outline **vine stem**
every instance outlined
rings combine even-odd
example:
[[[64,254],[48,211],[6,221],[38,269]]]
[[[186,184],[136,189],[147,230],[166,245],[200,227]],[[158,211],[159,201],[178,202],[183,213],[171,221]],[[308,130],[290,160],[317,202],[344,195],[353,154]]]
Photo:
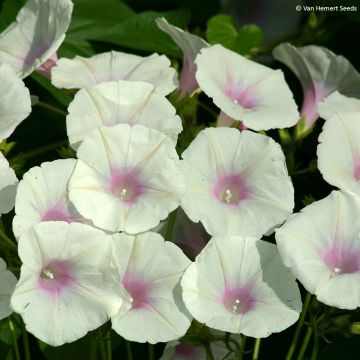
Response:
[[[15,355],[16,360],[21,360],[19,349],[16,338],[14,325],[11,319],[10,318],[8,319],[9,325],[9,326],[11,333],[13,343]]]
[[[0,238],[3,240],[10,246],[14,249],[17,249],[17,245],[7,236],[1,227],[0,228]]]
[[[167,241],[171,241],[175,224],[176,220],[177,213],[177,209],[176,209],[169,215],[168,219],[168,223],[165,235],[165,240]]]
[[[40,101],[38,101],[35,106],[37,106],[53,112],[58,114],[62,116],[66,116],[67,114],[68,113],[50,104]]]
[[[302,312],[295,331],[294,336],[291,343],[287,354],[285,360],[291,360],[293,356],[296,347],[301,331],[305,318],[311,299],[312,294],[308,292],[305,298],[303,307]]]
[[[246,343],[247,341],[247,337],[244,335],[242,335],[241,349],[240,350],[238,360],[242,360],[244,356],[245,352]]]
[[[148,346],[148,359],[150,360],[154,360],[154,347],[153,345],[149,343]]]
[[[24,323],[23,325],[23,329],[22,333],[23,339],[23,345],[25,360],[31,360],[31,355],[28,336]]]
[[[206,342],[203,344],[206,352],[206,359],[209,360],[215,360],[214,356],[211,349],[210,344],[209,342]]]
[[[302,360],[307,349],[310,338],[312,334],[312,328],[309,326],[306,333],[303,343],[300,349],[299,354],[297,358],[297,360]]]
[[[24,159],[28,159],[45,153],[52,151],[60,147],[68,144],[68,140],[61,140],[48,145],[43,146],[27,152],[22,155],[22,156]]]
[[[124,342],[126,343],[126,350],[127,356],[127,360],[133,360],[133,356],[132,352],[131,343],[128,341]]]
[[[259,338],[258,337],[255,341],[255,345],[253,353],[252,360],[258,360],[259,356],[260,347],[261,343],[261,339]]]

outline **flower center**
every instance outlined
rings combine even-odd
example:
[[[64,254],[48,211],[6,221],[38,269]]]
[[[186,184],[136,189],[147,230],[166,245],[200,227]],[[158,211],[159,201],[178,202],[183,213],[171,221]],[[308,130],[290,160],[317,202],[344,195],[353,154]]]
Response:
[[[354,249],[349,248],[343,245],[344,244],[334,243],[326,250],[321,255],[324,261],[333,275],[347,274],[351,274],[360,271],[360,253]]]
[[[251,310],[255,305],[255,300],[251,293],[251,288],[247,285],[241,286],[236,288],[230,289],[226,289],[223,295],[222,301],[224,305],[227,310],[234,314],[243,314]]]
[[[71,285],[73,281],[71,271],[71,265],[63,261],[55,261],[50,263],[43,268],[40,273],[39,280],[39,284],[41,288],[48,292],[53,293],[58,293],[63,290],[67,288]]]
[[[130,296],[130,301],[132,304],[132,309],[141,309],[146,308],[148,304],[148,300],[150,289],[150,284],[139,280],[134,279],[126,274],[123,279],[122,283],[124,287]]]
[[[218,200],[226,204],[233,205],[237,205],[243,200],[247,199],[249,194],[248,193],[244,177],[240,174],[234,174],[230,175],[226,175],[221,177],[217,180],[213,190],[215,195]]]
[[[146,191],[143,185],[140,180],[139,171],[135,169],[131,170],[119,171],[112,171],[111,178],[110,187],[110,191],[117,197],[122,201],[127,202],[133,202]]]
[[[239,105],[243,107],[245,109],[252,109],[256,107],[257,106],[257,102],[256,101],[249,90],[240,86],[232,84],[233,83],[228,83],[225,88],[225,95],[231,99],[234,103]]]

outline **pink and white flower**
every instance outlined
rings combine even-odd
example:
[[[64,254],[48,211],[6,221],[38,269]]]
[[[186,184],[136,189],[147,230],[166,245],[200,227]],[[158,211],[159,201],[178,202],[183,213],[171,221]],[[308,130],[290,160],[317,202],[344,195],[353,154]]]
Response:
[[[305,125],[303,131],[305,131],[312,126],[319,116],[317,107],[319,102],[332,93],[337,90],[346,95],[360,98],[360,75],[349,62],[349,61],[342,56],[337,55],[323,47],[311,45],[299,48],[296,48],[288,43],[283,43],[276,47],[273,52],[274,57],[289,67],[298,78],[301,83],[303,89],[304,97],[301,113]]]
[[[195,222],[201,221],[208,233],[212,235],[234,235],[259,237],[263,234],[271,232],[291,214],[294,206],[294,192],[291,180],[287,172],[284,155],[279,145],[269,137],[248,131],[240,132],[236,129],[228,128],[209,128],[199,133],[196,138],[182,155],[182,171],[185,181],[187,192],[182,198],[181,205],[188,217]]]
[[[74,59],[61,58],[52,69],[52,81],[53,85],[59,88],[74,89],[83,88],[104,82],[121,80],[132,81],[143,81],[152,84],[155,88],[157,93],[166,96],[177,87],[177,75],[175,69],[170,67],[170,61],[166,56],[155,54],[145,57],[114,51],[98,54],[90,58],[86,58],[76,55]]]
[[[196,68],[195,59],[202,48],[209,47],[210,45],[200,37],[196,36],[168,23],[164,17],[156,19],[156,23],[159,28],[170,36],[173,40],[181,49],[183,53],[183,65],[181,73],[179,86],[180,98],[184,97],[186,95],[190,95],[199,87],[195,77]]]
[[[0,62],[9,64],[20,78],[25,78],[35,69],[41,67],[40,71],[46,70],[56,58],[56,52],[64,40],[66,32],[70,23],[73,6],[71,0],[28,0],[25,5],[19,12],[14,22],[0,34]]]
[[[360,306],[360,243],[359,239],[360,229],[360,198],[353,193],[333,191],[330,195],[305,207],[301,212],[291,216],[281,228],[276,231],[276,238],[280,254],[285,265],[291,268],[292,272],[309,292],[316,295],[317,299],[327,305],[345,309],[354,309]]]
[[[161,131],[168,136],[176,143],[178,135],[182,130],[181,118],[176,114],[176,110],[165,97],[156,93],[154,86],[146,82],[125,81],[121,80],[117,82],[107,82],[81,89],[75,96],[68,109],[69,113],[67,117],[67,132],[71,146],[77,148],[80,143],[92,130],[101,126],[111,126],[123,123],[131,125],[138,124]]]
[[[275,332],[280,332],[293,324],[298,319],[301,308],[301,299],[299,290],[295,280],[289,269],[285,268],[282,263],[276,246],[267,242],[253,238],[234,237],[213,237],[192,265],[186,270],[181,282],[183,290],[183,299],[187,308],[196,320],[212,328],[233,333],[241,333],[247,336],[259,338],[266,337]]]
[[[10,166],[8,162],[0,151],[0,214],[4,214],[9,212],[13,209],[15,202],[15,197],[17,188],[18,180],[14,171]]]
[[[15,288],[17,281],[17,279],[14,274],[6,269],[6,264],[4,260],[0,257],[0,281],[1,285],[0,290],[0,320],[5,318],[10,315],[13,311],[10,306],[10,298]]]
[[[76,159],[62,159],[50,162],[46,162],[38,166],[31,168],[23,177],[18,186],[15,204],[15,216],[13,220],[13,231],[16,238],[18,238],[25,232],[38,223],[48,221],[83,222],[89,221],[81,217],[69,200],[68,195],[68,183],[75,167]]]
[[[338,112],[327,120],[323,126],[323,130],[319,137],[319,144],[317,149],[318,163],[318,167],[324,178],[328,183],[341,189],[355,192],[360,195],[360,129],[359,125],[360,117],[360,107],[358,112]]]
[[[200,87],[228,117],[241,121],[248,128],[255,130],[267,130],[273,128],[279,128],[290,127],[296,124],[299,119],[298,111],[291,92],[285,80],[281,70],[274,70],[246,58],[219,45],[215,45],[208,48],[203,48],[195,61],[197,66],[196,77]]]
[[[113,235],[113,259],[118,272],[119,286],[125,288],[124,305],[117,314],[111,316],[112,328],[123,337],[130,341],[156,343],[165,342],[179,338],[185,334],[191,323],[191,318],[183,306],[179,285],[179,281],[184,271],[191,263],[177,246],[170,242],[166,242],[158,233],[147,232],[134,236],[119,234]]]
[[[173,141],[159,131],[139,125],[131,127],[127,124],[119,124],[110,128],[106,127],[98,128],[85,138],[78,150],[77,155],[79,159],[69,183],[69,193],[70,199],[81,215],[92,220],[95,225],[103,229],[111,231],[123,231],[133,234],[139,233],[153,228],[180,204],[180,195],[184,192],[184,186],[179,167],[179,161]]]
[[[111,260],[111,238],[100,230],[84,224],[59,222],[48,222],[38,224],[20,237],[18,248],[22,264],[20,279],[11,298],[11,307],[22,316],[27,330],[39,339],[52,346],[57,346],[76,340],[105,323],[113,315],[117,313],[122,303],[120,287],[116,282],[114,269],[110,268]]]

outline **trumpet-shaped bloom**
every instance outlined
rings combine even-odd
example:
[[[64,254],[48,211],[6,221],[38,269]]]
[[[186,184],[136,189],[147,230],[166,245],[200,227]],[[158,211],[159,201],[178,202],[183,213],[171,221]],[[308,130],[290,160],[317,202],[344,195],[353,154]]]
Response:
[[[159,360],[207,360],[206,353],[204,346],[200,345],[196,346],[192,346],[187,344],[176,341],[173,341],[166,344],[163,355]],[[210,347],[215,359],[225,359],[229,353],[229,350],[226,345],[224,341],[210,341]],[[235,341],[239,344],[241,340],[239,335],[231,334],[229,338],[233,341]],[[213,330],[212,332],[218,336],[223,336],[225,339],[225,333],[223,332]],[[230,348],[235,346],[230,342]]]
[[[258,338],[266,337],[275,332],[279,332],[290,326],[298,319],[301,308],[301,298],[297,284],[289,269],[285,268],[281,261],[276,245],[252,238],[230,237],[214,237],[207,245],[192,265],[188,268],[183,276],[181,283],[183,290],[183,299],[187,308],[194,318],[212,328]]]
[[[0,214],[7,213],[13,209],[15,202],[15,198],[18,180],[14,171],[10,166],[8,162],[0,151]]]
[[[119,286],[125,288],[124,305],[116,315],[112,316],[112,326],[115,331],[125,338],[131,341],[155,343],[160,342],[165,342],[176,339],[184,335],[189,327],[191,320],[183,305],[179,291],[179,280],[185,270],[191,263],[177,246],[170,242],[166,242],[158,233],[148,232],[138,235],[132,236],[124,234],[117,234],[113,236],[113,258],[118,272]]]
[[[360,112],[360,99],[353,98],[349,97],[343,95],[337,91],[335,91],[330,95],[326,97],[323,101],[318,104],[318,110],[319,114],[323,119],[328,120],[332,115],[340,113],[356,112]]]
[[[276,47],[273,52],[274,57],[289,67],[298,78],[301,83],[303,89],[304,97],[301,114],[305,122],[305,130],[312,126],[319,116],[317,108],[318,103],[334,91],[339,90],[343,94],[349,96],[360,97],[360,75],[347,60],[342,56],[337,55],[325,48],[314,45],[297,48],[287,43],[283,43]]]
[[[170,61],[166,56],[155,54],[145,57],[138,56],[120,52],[113,51],[95,55],[90,58],[85,58],[77,55],[74,59],[61,58],[52,69],[52,81],[53,85],[59,88],[65,88],[69,89],[76,88],[82,88],[108,81],[124,80],[131,81],[142,81],[147,82],[153,85],[158,93],[162,95],[167,95],[177,87],[177,75],[175,69],[170,67]]]
[[[46,162],[39,166],[31,168],[23,177],[18,186],[15,204],[15,216],[13,220],[13,231],[16,238],[18,238],[25,232],[35,225],[40,222],[49,221],[82,222],[87,220],[82,218],[71,203],[69,202],[67,189],[69,180],[75,168],[76,159],[62,159],[50,162]]]
[[[0,140],[7,138],[12,134],[15,129],[31,112],[31,103],[29,91],[25,86],[22,80],[17,77],[11,67],[6,64],[0,64],[0,71],[1,84],[0,89]]]
[[[359,124],[360,118],[360,107],[358,112],[346,112],[342,113],[338,112],[325,122],[322,132],[319,137],[319,144],[317,149],[318,163],[318,167],[324,178],[327,182],[343,190],[353,191],[360,195],[360,128]]]
[[[0,258],[0,285],[1,283],[0,290],[0,320],[5,318],[10,315],[13,311],[10,306],[10,298],[16,286],[17,280],[14,274],[6,269],[6,264],[2,258]]]
[[[182,198],[181,206],[190,219],[195,222],[201,221],[209,235],[235,235],[259,237],[263,234],[271,232],[273,228],[282,223],[292,212],[294,204],[294,192],[291,180],[287,172],[284,155],[279,145],[269,137],[248,131],[241,132],[231,128],[208,128],[200,133],[183,154],[182,168],[187,190],[186,194]]]
[[[57,50],[63,41],[70,22],[73,5],[70,0],[28,0],[25,5],[19,12],[16,19],[5,31],[0,34],[0,62],[8,63],[15,71],[19,77],[24,78],[51,58],[54,58]]]
[[[291,92],[285,81],[282,70],[274,70],[250,60],[219,45],[215,45],[208,48],[203,48],[196,58],[197,71],[196,78],[201,88],[225,114],[236,120],[242,121],[246,127],[256,130],[267,130],[273,128],[283,128],[295,125],[300,118]]]
[[[97,128],[88,136],[84,140],[80,146],[77,154],[79,159],[69,183],[69,193],[70,199],[82,216],[91,219],[96,226],[111,231],[125,231],[133,234],[146,231],[158,225],[160,221],[166,218],[171,211],[178,207],[180,201],[179,197],[184,192],[184,186],[179,169],[179,160],[172,140],[157,130],[149,129],[139,125],[131,127],[127,124],[119,124],[112,127]]]
[[[333,191],[328,197],[307,206],[299,213],[292,215],[283,226],[276,231],[276,239],[282,259],[285,265],[291,267],[293,273],[308,291],[316,295],[318,300],[330,306],[346,309],[354,309],[360,305],[360,243],[359,239],[360,231],[360,199],[357,194],[337,191]]]
[[[168,34],[181,49],[183,53],[183,67],[181,72],[179,85],[180,97],[182,97],[187,94],[191,94],[199,87],[195,77],[196,68],[195,59],[202,48],[211,46],[201,38],[193,34],[186,32],[179,28],[168,23],[165,18],[158,18],[156,21],[157,26],[163,31]]]
[[[94,129],[103,125],[110,126],[121,123],[126,123],[130,125],[140,124],[146,127],[157,129],[170,137],[176,144],[177,136],[182,131],[182,126],[180,117],[176,115],[176,110],[165,97],[156,93],[153,85],[143,82],[117,81],[119,82],[108,82],[82,89],[78,92],[69,107],[69,114],[67,117],[67,131],[70,143],[76,149],[86,135]]]
[[[11,298],[11,307],[22,316],[27,330],[41,340],[53,346],[57,346],[79,339],[89,331],[99,327],[118,311],[122,303],[121,296],[115,275],[110,267],[111,261],[111,238],[100,230],[84,224],[59,222],[48,222],[38,224],[20,237],[18,249],[22,264],[20,279]]]

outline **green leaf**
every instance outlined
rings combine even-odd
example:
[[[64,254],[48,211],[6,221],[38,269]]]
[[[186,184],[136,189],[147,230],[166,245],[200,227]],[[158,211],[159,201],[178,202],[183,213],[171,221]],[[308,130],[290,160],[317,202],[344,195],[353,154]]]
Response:
[[[95,52],[89,42],[85,40],[73,40],[65,38],[65,40],[58,51],[58,57],[74,58],[76,54],[77,55],[86,57],[90,57],[95,54]]]
[[[57,100],[63,105],[67,107],[72,100],[72,96],[69,94],[64,90],[59,89],[53,86],[49,80],[39,73],[34,72],[31,74],[31,78],[35,80],[38,83],[45,89]]]
[[[163,53],[168,55],[180,57],[183,55],[182,54],[178,47],[167,34],[162,31],[156,26],[155,19],[159,17],[165,17],[168,21],[170,23],[181,28],[185,28],[189,20],[189,14],[187,10],[175,10],[177,11],[165,12],[144,12],[130,18],[116,25],[109,29],[107,35],[100,35],[92,40],[99,40],[126,47],[138,50]]]
[[[25,4],[25,0],[5,0],[2,5],[1,9],[0,18],[0,32],[1,32],[11,24],[15,19],[17,14],[21,7]]]
[[[67,35],[68,39],[75,40],[84,40],[97,38],[108,32],[109,27],[111,27],[135,15],[135,13],[125,4],[117,0],[74,0],[74,6],[71,23]]]
[[[238,36],[238,32],[235,26],[235,23],[232,17],[225,15],[216,15],[209,20],[207,24],[206,36],[209,43],[212,44],[220,44],[227,48],[231,48]]]
[[[241,54],[247,54],[250,50],[259,46],[263,39],[264,34],[262,30],[258,26],[253,24],[248,24],[250,25],[245,25],[239,30],[237,38],[232,47],[233,50]]]
[[[6,318],[0,321],[0,341],[8,345],[13,345],[13,340],[9,324],[9,322],[8,318]],[[17,340],[20,336],[22,331],[21,328],[21,321],[19,316],[15,314],[12,314],[11,317],[14,328],[15,337]]]

